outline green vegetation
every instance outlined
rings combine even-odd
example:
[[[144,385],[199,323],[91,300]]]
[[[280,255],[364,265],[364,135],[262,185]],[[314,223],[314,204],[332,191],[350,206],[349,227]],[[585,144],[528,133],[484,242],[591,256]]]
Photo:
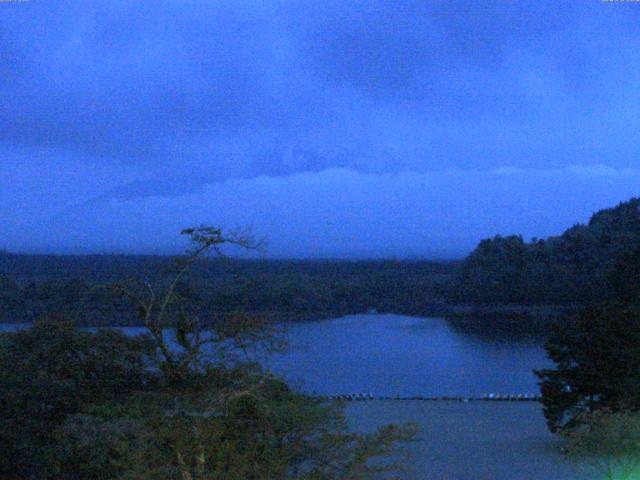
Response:
[[[194,247],[184,257],[124,256],[28,256],[0,252],[0,321],[33,322],[31,328],[0,336],[0,478],[76,479],[107,478],[343,479],[367,478],[402,467],[388,459],[399,443],[413,438],[413,426],[388,426],[369,436],[349,433],[340,404],[322,403],[300,394],[252,361],[250,351],[282,347],[271,320],[318,318],[373,310],[410,314],[439,314],[450,312],[446,302],[472,305],[494,316],[493,307],[509,305],[518,324],[526,323],[530,306],[583,307],[579,312],[556,324],[552,308],[540,318],[540,331],[526,327],[526,336],[545,336],[550,325],[553,329],[545,347],[556,368],[538,371],[548,428],[565,436],[569,458],[588,456],[610,477],[636,471],[640,376],[640,198],[594,214],[587,226],[577,225],[558,237],[526,243],[517,235],[486,240],[460,265],[450,262],[402,262],[272,261],[205,258],[205,254],[226,245],[255,249],[259,242],[206,227],[185,230]],[[144,324],[147,334],[132,338],[111,330],[84,331],[79,325],[106,326]],[[451,322],[454,327],[484,335],[485,331],[463,314]],[[504,322],[489,335],[513,338],[518,330],[513,322]],[[167,328],[176,336],[169,342]]]
[[[630,480],[635,478],[640,466],[640,415],[632,412],[615,412],[600,411],[583,415],[580,422],[580,426],[565,433],[565,454],[568,459],[575,462],[581,468],[587,467],[600,473],[603,479],[612,480]]]
[[[572,320],[558,323],[546,345],[548,355],[555,362],[555,368],[539,371],[545,416],[552,432],[575,427],[583,413],[604,410],[640,409],[640,315],[637,309],[625,306],[590,307]]]
[[[46,471],[51,470],[49,478],[54,478],[70,459],[59,451],[61,438],[74,422],[85,420],[96,422],[94,417],[77,417],[93,406],[112,409],[125,404],[133,393],[141,393],[152,389],[159,378],[148,371],[147,364],[153,356],[153,346],[147,337],[129,338],[116,331],[103,331],[91,333],[77,329],[71,323],[59,320],[37,322],[31,329],[0,336],[0,386],[0,477],[5,478],[47,478]]]
[[[520,236],[497,237],[481,241],[476,249],[462,262],[397,261],[272,260],[209,259],[194,265],[191,276],[175,287],[212,321],[238,309],[276,320],[300,320],[332,317],[369,311],[414,315],[449,315],[455,317],[488,319],[510,317],[533,321],[542,316],[545,322],[563,312],[588,304],[599,304],[615,297],[620,286],[608,281],[615,267],[631,258],[640,244],[640,199],[634,198],[615,207],[596,212],[587,225],[576,225],[559,236],[527,242]],[[155,284],[166,283],[174,266],[172,257],[113,255],[82,256],[18,255],[0,251],[0,322],[31,322],[47,312],[58,312],[77,321],[92,325],[131,325],[141,323],[128,305],[103,286],[133,277],[143,277]],[[621,281],[623,286],[636,283],[627,278]],[[451,306],[472,306],[471,312]]]
[[[194,265],[190,277],[182,279],[176,289],[211,320],[241,309],[270,319],[293,320],[325,318],[376,310],[404,314],[441,314],[445,312],[444,293],[456,264],[452,262],[402,261],[244,260],[212,258],[203,260]],[[115,282],[127,282],[131,277],[146,278],[153,284],[167,284],[175,267],[173,258],[148,256],[35,256],[0,253],[0,322],[30,322],[49,312],[58,312],[83,324],[98,325],[133,325],[141,322],[125,302],[105,286]]]
[[[251,239],[223,235],[219,229],[203,228],[185,230],[194,242],[194,249],[179,261],[170,281],[155,285],[147,281],[117,283],[109,290],[127,300],[148,333],[134,338],[109,329],[90,332],[60,318],[43,319],[26,329],[0,335],[0,479],[170,479],[191,480],[213,478],[229,480],[296,479],[317,480],[374,478],[403,467],[390,459],[399,442],[412,440],[414,426],[386,426],[369,435],[358,435],[348,431],[341,404],[321,402],[293,391],[286,383],[260,368],[249,356],[253,346],[278,346],[269,325],[250,315],[236,313],[204,330],[196,310],[177,288],[206,252],[231,243],[252,249]],[[167,335],[173,333],[172,343]]]
[[[538,371],[545,417],[551,431],[560,433],[565,438],[565,453],[567,458],[594,468],[609,480],[633,479],[640,466],[640,291],[638,284],[640,277],[640,247],[622,254],[608,280],[610,300],[600,305],[587,307],[575,316],[557,324],[546,344],[547,353],[555,364],[555,368]]]
[[[600,305],[587,307],[575,316],[566,318],[555,326],[546,344],[547,355],[555,364],[555,368],[536,372],[541,381],[544,411],[549,426],[552,431],[570,430],[577,427],[584,416],[599,411],[640,411],[640,291],[637,286],[640,275],[640,247],[623,257],[609,277],[609,283],[613,296],[611,301]]]
[[[448,297],[451,303],[474,305],[495,305],[508,304],[531,305],[581,305],[606,301],[612,299],[615,293],[607,280],[616,266],[640,245],[640,199],[634,198],[613,208],[602,210],[593,215],[587,225],[577,225],[564,232],[561,236],[525,242],[521,236],[498,237],[481,241],[479,245],[465,260],[459,268]]]

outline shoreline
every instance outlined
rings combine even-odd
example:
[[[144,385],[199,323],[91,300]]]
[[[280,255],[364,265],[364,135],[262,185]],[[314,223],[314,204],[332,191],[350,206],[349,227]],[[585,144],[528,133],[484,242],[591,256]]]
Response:
[[[378,310],[374,308],[359,311],[353,310],[327,310],[304,312],[285,312],[272,310],[264,311],[240,310],[246,314],[264,317],[268,323],[278,323],[287,324],[303,322],[313,322],[344,317],[351,315],[397,315],[430,318],[434,317],[443,318],[456,326],[477,325],[487,322],[509,323],[520,322],[529,322],[539,326],[546,325],[551,325],[565,316],[579,311],[584,306],[580,305],[494,305],[490,306],[478,305],[456,305],[435,304],[418,308],[404,308],[389,310]],[[145,324],[134,321],[106,322],[100,321],[88,322],[80,321],[75,317],[79,313],[74,311],[69,320],[77,321],[79,326],[96,327],[139,327]],[[1,318],[0,323],[9,324],[32,324],[37,319],[13,318]],[[225,312],[213,312],[211,316],[231,314],[232,310]],[[91,312],[87,312],[87,317],[92,317]]]

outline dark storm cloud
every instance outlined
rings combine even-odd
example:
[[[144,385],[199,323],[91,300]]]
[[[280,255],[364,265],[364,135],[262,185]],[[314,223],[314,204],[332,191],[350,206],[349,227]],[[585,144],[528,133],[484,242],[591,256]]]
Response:
[[[495,166],[523,159],[517,149],[528,142],[511,140],[513,148],[500,151],[502,139],[486,134],[479,123],[488,119],[497,129],[501,121],[522,122],[521,128],[548,137],[542,124],[568,132],[574,119],[593,123],[593,117],[579,107],[583,98],[607,100],[608,77],[626,83],[618,74],[625,65],[611,65],[626,56],[619,47],[630,51],[639,41],[630,33],[637,10],[571,2],[144,2],[77,3],[33,2],[3,8],[1,53],[3,78],[0,141],[75,150],[127,162],[170,161],[177,156],[184,163],[221,169],[212,177],[288,173],[284,157],[319,135],[321,144],[311,146],[318,163],[302,162],[300,169],[350,165],[349,157],[381,155],[385,148],[394,151],[396,167],[422,169],[419,157],[432,153],[433,143],[447,147],[448,153],[428,167],[458,166]],[[385,123],[413,121],[413,153],[390,142],[371,140]],[[253,149],[232,168],[221,160],[227,140],[252,134]],[[337,151],[328,146],[334,128],[361,122],[363,129]],[[469,140],[482,155],[469,153]],[[553,164],[557,159],[533,161]],[[539,103],[540,95],[552,97]],[[379,162],[371,158],[373,171]]]
[[[341,2],[339,8],[328,15],[324,6],[315,10],[324,10],[325,15],[320,14],[321,21],[311,27],[305,36],[318,68],[331,79],[351,82],[366,90],[386,96],[415,97],[434,94],[432,82],[445,73],[468,67],[493,71],[498,70],[506,60],[506,54],[511,48],[525,44],[541,47],[540,42],[548,41],[549,36],[564,33],[575,6],[567,3],[521,2],[504,3],[500,2]]]
[[[624,127],[638,114],[637,108],[622,121],[627,97],[637,98],[636,74],[628,68],[639,60],[633,51],[640,46],[637,25],[640,9],[627,5],[617,10],[595,2],[489,2],[395,2],[351,3],[337,15],[319,15],[322,20],[307,36],[310,63],[330,82],[354,87],[388,106],[398,106],[420,121],[424,130],[416,132],[425,144],[434,139],[449,155],[439,158],[429,158],[432,167],[454,166],[468,168],[520,165],[535,167],[554,167],[577,163],[593,164],[601,162],[628,165],[628,154],[638,154],[635,142],[629,142],[630,129]],[[432,127],[435,122],[446,127],[445,133]]]
[[[283,111],[269,99],[267,75],[273,61],[272,39],[260,13],[238,13],[232,8],[176,3],[150,2],[122,2],[113,8],[99,7],[85,3],[70,8],[38,3],[21,6],[3,17],[3,30],[7,32],[3,57],[14,63],[2,93],[2,138],[7,142],[81,150],[114,157],[130,156],[132,160],[162,159],[177,143],[189,144],[191,139],[206,136],[213,139],[225,131],[283,122]]]
[[[33,1],[0,4],[0,182],[4,189],[0,213],[15,220],[23,212],[46,217],[54,232],[65,234],[53,216],[81,214],[73,208],[111,208],[109,202],[150,201],[165,196],[176,219],[163,225],[187,221],[181,197],[230,202],[230,192],[219,198],[212,193],[234,179],[243,179],[242,196],[260,195],[266,179],[274,202],[281,202],[281,190],[304,184],[331,205],[331,189],[317,187],[327,178],[343,186],[339,199],[348,205],[368,195],[373,184],[384,193],[388,189],[373,177],[392,182],[389,192],[402,192],[406,174],[425,176],[438,192],[425,197],[409,188],[405,201],[420,211],[441,208],[447,187],[440,184],[453,181],[463,204],[478,191],[463,185],[493,181],[492,172],[504,167],[536,172],[534,184],[513,182],[505,191],[521,188],[524,196],[540,191],[551,178],[577,179],[574,168],[595,168],[595,172],[634,172],[640,155],[637,127],[640,110],[640,5],[629,3],[590,1],[415,1],[399,2],[335,0],[317,1],[160,1],[69,2]],[[634,175],[604,175],[596,190],[608,202],[611,192],[624,193]],[[381,224],[403,225],[402,212],[380,208],[370,220]],[[347,250],[352,242],[338,236],[327,239],[329,251]],[[155,212],[133,209],[145,225],[161,221]],[[297,196],[306,205],[314,203],[308,194]],[[261,223],[241,216],[244,223]],[[100,218],[99,210],[86,218]]]

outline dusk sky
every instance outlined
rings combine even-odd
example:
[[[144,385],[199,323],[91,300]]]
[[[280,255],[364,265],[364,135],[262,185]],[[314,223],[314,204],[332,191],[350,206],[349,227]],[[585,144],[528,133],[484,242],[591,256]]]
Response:
[[[541,237],[559,233],[598,210],[640,194],[640,2],[562,1],[266,1],[30,1],[0,2],[0,248],[21,252],[90,253],[130,252],[169,253],[183,249],[178,230],[193,225],[248,226],[269,240],[269,257],[342,257],[457,258],[469,252],[482,238],[513,233]]]

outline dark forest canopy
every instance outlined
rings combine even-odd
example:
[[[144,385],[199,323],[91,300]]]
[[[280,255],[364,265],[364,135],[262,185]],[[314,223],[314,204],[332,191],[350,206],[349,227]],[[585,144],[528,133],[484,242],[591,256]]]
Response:
[[[199,276],[222,273],[243,274],[251,273],[288,274],[297,273],[313,275],[318,274],[347,274],[351,273],[370,274],[382,271],[392,271],[400,269],[408,273],[424,273],[443,274],[450,273],[458,261],[402,260],[336,260],[242,259],[228,258],[204,259],[194,267],[193,275]],[[149,273],[158,273],[158,267],[173,268],[175,262],[172,256],[107,254],[103,255],[32,255],[11,253],[5,250],[0,250],[0,274],[28,277],[40,275],[47,276],[79,275],[96,279],[130,275],[133,271]]]
[[[370,310],[410,314],[434,314],[444,312],[444,292],[456,266],[455,262],[400,261],[260,260],[204,259],[194,266],[190,279],[179,284],[180,293],[195,303],[200,310],[210,315],[226,314],[238,310],[249,311],[280,319],[308,319],[364,312]],[[153,283],[162,283],[173,270],[176,260],[170,257],[115,255],[86,256],[18,255],[0,253],[0,322],[28,322],[53,311],[86,324],[135,324],[139,322],[124,304],[113,297],[104,285],[134,277],[147,279]]]
[[[449,300],[454,303],[481,305],[494,304],[580,304],[604,301],[615,295],[610,280],[612,273],[620,263],[627,261],[640,245],[640,198],[634,198],[615,207],[601,210],[594,214],[586,225],[579,224],[572,227],[559,236],[525,242],[521,236],[515,235],[505,237],[499,236],[481,241],[476,249],[461,264],[449,294]]]
[[[638,458],[637,413],[640,409],[640,378],[640,289],[637,282],[640,277],[640,246],[619,261],[610,276],[611,298],[599,305],[591,305],[557,323],[552,329],[545,346],[548,356],[555,363],[554,368],[535,371],[539,377],[545,416],[550,429],[568,435],[569,449],[584,454],[590,449],[606,455],[612,454],[625,456],[631,452],[633,458]],[[626,423],[634,429],[619,430],[620,422]],[[604,451],[598,446],[604,439],[609,443],[605,447],[610,451]],[[622,452],[622,447],[631,449]]]

